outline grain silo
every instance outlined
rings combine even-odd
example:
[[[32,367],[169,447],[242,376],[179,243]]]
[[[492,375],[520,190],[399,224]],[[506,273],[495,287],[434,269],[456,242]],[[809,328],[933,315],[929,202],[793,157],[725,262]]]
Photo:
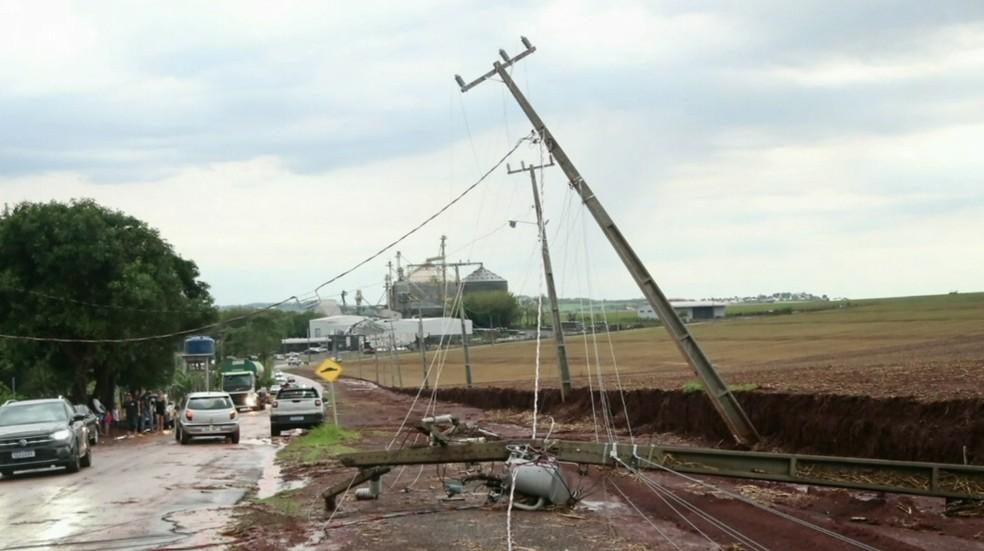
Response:
[[[487,291],[508,291],[508,284],[507,280],[485,268],[484,265],[480,267],[467,276],[463,280],[465,294]]]

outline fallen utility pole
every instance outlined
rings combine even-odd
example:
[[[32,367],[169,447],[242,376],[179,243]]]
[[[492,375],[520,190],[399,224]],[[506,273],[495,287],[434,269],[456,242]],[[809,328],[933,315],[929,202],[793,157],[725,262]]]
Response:
[[[578,194],[610,242],[685,358],[702,381],[713,404],[734,437],[740,443],[750,446],[759,440],[759,435],[735,397],[675,311],[642,262],[631,247],[580,173],[513,80],[506,69],[536,50],[527,38],[521,37],[526,50],[512,58],[503,50],[498,51],[504,62],[494,61],[493,69],[468,84],[459,75],[455,77],[463,93],[496,75],[504,82],[542,140],[547,150],[556,160],[567,177],[571,186]]]
[[[539,192],[535,174],[536,170],[542,170],[547,167],[554,166],[553,157],[548,164],[534,165],[527,166],[524,161],[519,169],[513,170],[507,162],[507,174],[514,174],[524,172],[529,172],[532,187],[537,224],[542,247],[541,248],[546,284],[551,307],[553,329],[557,352],[557,358],[561,384],[560,390],[561,401],[565,401],[567,394],[571,392],[572,386],[566,349],[552,267]]]
[[[699,475],[707,475],[813,485],[957,499],[984,500],[984,466],[792,454],[660,446],[656,445],[642,446],[574,441],[546,441],[532,440],[500,441],[348,453],[338,456],[343,465],[368,470],[386,466],[505,461],[517,446],[529,446],[544,450],[559,461],[615,467],[625,464],[641,469],[652,469]]]

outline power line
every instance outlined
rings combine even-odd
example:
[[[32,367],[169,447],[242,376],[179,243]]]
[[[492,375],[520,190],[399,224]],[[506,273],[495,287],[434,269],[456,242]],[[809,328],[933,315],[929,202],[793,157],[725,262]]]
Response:
[[[119,344],[145,342],[156,340],[168,339],[198,332],[230,324],[230,323],[257,316],[276,307],[296,299],[295,295],[258,310],[253,311],[246,314],[191,329],[162,334],[138,337],[110,339],[93,339],[46,337],[0,334],[0,339],[37,342],[74,343],[97,344]]]
[[[199,332],[256,316],[291,301],[299,300],[295,294],[289,297],[258,310],[236,317],[190,329],[161,334],[137,337],[97,339],[28,336],[24,335],[0,334],[0,339],[34,342],[102,344],[123,344],[168,339]],[[515,145],[473,183],[434,213],[402,235],[362,261],[317,286],[312,292],[316,295],[318,291],[377,258],[401,242],[414,234],[449,209],[482,183],[510,157],[524,142],[532,139],[533,133],[517,141]]]
[[[7,292],[27,294],[47,300],[65,302],[76,304],[92,308],[122,311],[128,311],[148,313],[188,313],[199,312],[199,310],[191,308],[185,309],[158,309],[133,307],[92,302],[80,300],[68,297],[54,295],[38,291],[16,287],[2,287],[0,292]]]
[[[450,201],[433,214],[404,234],[354,266],[326,281],[315,288],[315,292],[379,257],[387,251],[415,233],[446,211],[479,185],[505,162],[520,146],[524,142],[532,139],[533,133],[518,140],[514,146],[504,155],[476,181],[465,189]]]

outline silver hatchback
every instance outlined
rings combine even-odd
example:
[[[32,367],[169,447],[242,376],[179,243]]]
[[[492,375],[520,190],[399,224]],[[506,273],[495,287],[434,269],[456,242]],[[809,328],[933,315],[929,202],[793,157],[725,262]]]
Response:
[[[188,395],[183,408],[178,417],[175,430],[175,438],[182,444],[188,444],[193,437],[223,437],[234,443],[238,443],[240,438],[240,431],[238,415],[236,408],[229,394],[224,392],[196,392]]]

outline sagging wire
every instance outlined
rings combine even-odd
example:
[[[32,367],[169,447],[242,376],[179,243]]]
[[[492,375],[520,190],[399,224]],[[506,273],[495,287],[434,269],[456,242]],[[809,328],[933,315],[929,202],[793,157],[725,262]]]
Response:
[[[767,512],[771,513],[784,519],[816,531],[845,543],[867,551],[878,551],[878,549],[844,535],[799,518],[748,498],[697,478],[692,477],[661,464],[650,461],[635,454],[635,460],[652,466],[696,484],[700,485]]]
[[[180,331],[137,337],[109,339],[95,339],[29,336],[25,335],[0,334],[0,339],[36,342],[104,344],[118,344],[169,339],[227,325],[232,322],[253,317],[293,300],[297,300],[297,295],[292,295],[282,300],[247,314],[218,322]],[[535,134],[532,132],[520,139],[494,164],[476,180],[451,200],[414,227],[366,258],[317,286],[313,291],[315,293],[372,261],[418,231],[448,210],[481,184],[511,156],[524,142],[532,140]]]
[[[688,510],[729,537],[758,551],[768,551],[767,547],[745,535],[736,529],[674,493],[663,485],[645,476],[639,469],[624,462],[616,453],[611,457],[631,473],[648,488],[683,520],[712,544],[718,544],[668,501],[672,501],[683,508]]]
[[[608,482],[634,510],[656,530],[658,534],[664,538],[673,548],[682,551],[682,549],[670,538],[668,534],[658,527],[652,519],[647,515],[637,506],[635,504],[620,487],[612,481]]]

